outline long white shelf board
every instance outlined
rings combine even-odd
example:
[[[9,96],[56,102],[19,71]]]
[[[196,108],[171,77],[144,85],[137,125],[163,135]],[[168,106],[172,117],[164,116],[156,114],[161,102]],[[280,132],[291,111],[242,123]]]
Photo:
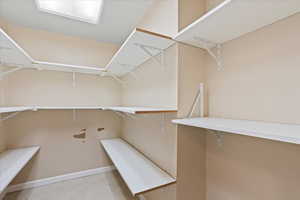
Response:
[[[221,44],[234,39],[268,25],[297,13],[300,12],[300,0],[226,0],[221,4],[213,9],[185,28],[177,34],[174,39],[178,41],[202,48],[205,47],[203,42],[199,42],[199,39],[209,42]],[[211,47],[212,43],[208,46]]]
[[[108,72],[120,77],[132,71],[152,57],[140,48],[140,45],[143,45],[152,55],[156,56],[160,54],[160,50],[164,50],[171,46],[171,45],[175,43],[170,37],[147,31],[140,29],[135,29],[130,35],[117,52],[113,57],[106,67]],[[148,48],[146,47],[154,47],[152,48]]]
[[[143,107],[125,107],[119,106],[121,107],[105,107],[104,110],[110,110],[114,111],[127,113],[134,114],[143,114],[160,113],[173,112],[177,112],[177,109],[175,108],[161,108]]]
[[[5,113],[18,112],[31,110],[35,110],[35,107],[25,106],[16,106],[14,107],[0,107],[0,113]]]
[[[31,147],[16,149],[7,150],[0,154],[0,194],[1,194],[13,179],[31,159],[38,151],[41,148],[37,146],[35,147]]]
[[[102,110],[105,108],[102,106],[36,106],[35,108],[38,110]]]
[[[44,70],[49,70],[69,72],[82,73],[91,74],[95,74],[99,75],[106,70],[103,68],[85,66],[82,66],[66,64],[57,63],[40,61],[35,60],[19,45],[2,29],[0,27],[0,40],[1,60],[2,64],[9,67],[15,67],[35,69]]]
[[[148,159],[143,155],[122,139],[110,139],[106,140],[100,140],[105,150],[111,159],[132,193],[134,195],[136,195],[157,188],[170,184],[175,182],[176,180],[169,175]]]
[[[215,118],[191,118],[187,119],[183,119],[173,120],[173,123],[189,126],[202,128],[225,132],[242,135],[250,136],[267,139],[285,142],[291,143],[300,144],[300,125],[274,123],[244,120],[238,120]]]

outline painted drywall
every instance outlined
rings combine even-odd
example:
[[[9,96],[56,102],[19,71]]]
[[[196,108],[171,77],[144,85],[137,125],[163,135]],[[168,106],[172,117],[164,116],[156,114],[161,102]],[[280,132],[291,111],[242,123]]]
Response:
[[[133,72],[135,76],[129,75],[125,76],[123,79],[126,83],[122,89],[122,105],[129,106],[137,106],[160,107],[164,107],[177,108],[177,87],[176,89],[177,81],[177,47],[178,46],[174,45],[169,48],[165,50],[163,55],[164,63],[163,65],[158,64],[153,58],[149,60],[143,64]],[[156,58],[161,59],[161,57],[159,56]]]
[[[5,126],[8,133],[7,136],[7,148],[13,148],[26,146],[39,145],[41,148],[37,155],[22,171],[16,178],[13,183],[19,183],[44,178],[90,169],[107,166],[111,164],[99,142],[100,139],[118,137],[120,133],[120,117],[109,111],[87,110],[80,110],[76,111],[76,119],[74,120],[72,110],[45,110],[35,112],[29,111],[20,113],[19,115],[9,120],[5,121]],[[74,136],[86,131],[86,139],[77,139]],[[98,128],[105,128],[101,131],[98,131]]]
[[[205,157],[205,135],[203,135],[199,129],[181,126],[177,126],[178,143],[177,164],[177,199],[181,200],[188,199],[195,199],[204,200],[205,198],[206,185]],[[205,83],[205,67],[204,62],[205,54],[203,50],[187,45],[179,43],[178,46],[178,81],[177,86],[178,92],[177,96],[178,102],[178,111],[177,118],[186,118],[189,114],[200,88],[200,83]],[[199,116],[200,112],[199,106],[197,105],[193,116],[195,115]]]
[[[152,5],[148,10],[144,17],[142,19],[138,26],[140,28],[150,31],[166,35],[171,37],[175,36],[178,30],[178,0],[154,0]]]
[[[4,128],[2,121],[0,121],[0,153],[4,151],[6,148],[6,136]],[[0,116],[1,118],[1,114]]]
[[[206,1],[204,0],[178,0],[178,16],[179,14],[178,21],[178,26],[179,30],[181,30],[190,24],[197,19],[202,15],[203,15],[206,9]]]
[[[300,60],[298,52],[299,43],[297,39],[300,33],[300,16],[299,14],[225,44],[223,50],[224,67],[223,71],[217,71],[215,63],[208,56],[206,60],[206,74],[209,97],[209,116],[239,119],[257,120],[284,123],[300,123],[299,116],[300,108],[297,106],[300,100],[300,94],[297,87],[300,83],[298,75],[300,71]],[[264,199],[268,200],[295,199],[300,195],[299,190],[294,186],[299,185],[300,176],[299,169],[300,163],[298,157],[300,150],[300,146],[291,144],[270,141],[243,136],[226,135],[223,146],[218,148],[215,137],[210,134],[207,138],[207,199],[230,199],[234,200],[241,199]]]

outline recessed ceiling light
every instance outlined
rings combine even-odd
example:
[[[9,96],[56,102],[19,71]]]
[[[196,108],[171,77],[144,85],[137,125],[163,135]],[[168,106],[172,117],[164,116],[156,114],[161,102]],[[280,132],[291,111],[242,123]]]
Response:
[[[36,0],[37,5],[39,10],[45,12],[77,20],[94,24],[97,24],[102,10],[103,0]]]

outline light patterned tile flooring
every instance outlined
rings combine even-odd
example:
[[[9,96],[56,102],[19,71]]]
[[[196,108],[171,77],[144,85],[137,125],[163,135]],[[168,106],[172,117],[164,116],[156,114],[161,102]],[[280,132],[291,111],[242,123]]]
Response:
[[[124,182],[123,182],[118,173],[115,171],[100,174],[67,181],[61,182],[56,183],[44,186],[12,193],[7,194],[4,200],[136,200],[130,193]]]

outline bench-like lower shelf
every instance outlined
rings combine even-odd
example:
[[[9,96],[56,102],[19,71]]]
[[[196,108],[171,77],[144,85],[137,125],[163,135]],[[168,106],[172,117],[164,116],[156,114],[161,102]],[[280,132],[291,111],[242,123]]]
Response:
[[[137,195],[147,191],[167,185],[177,181],[164,171],[157,166],[143,155],[122,139],[109,139],[107,140],[100,140],[105,150],[113,162],[115,166],[126,183],[133,195]]]
[[[40,147],[36,146],[37,147],[31,147],[15,149],[7,150],[0,154],[0,194],[2,193],[9,184],[22,169],[31,159],[38,151]]]
[[[300,125],[274,123],[244,120],[238,120],[215,118],[190,118],[184,119],[173,120],[173,123],[189,126],[202,128],[232,133],[235,134],[243,135],[261,138],[279,141],[291,143],[300,144]]]

